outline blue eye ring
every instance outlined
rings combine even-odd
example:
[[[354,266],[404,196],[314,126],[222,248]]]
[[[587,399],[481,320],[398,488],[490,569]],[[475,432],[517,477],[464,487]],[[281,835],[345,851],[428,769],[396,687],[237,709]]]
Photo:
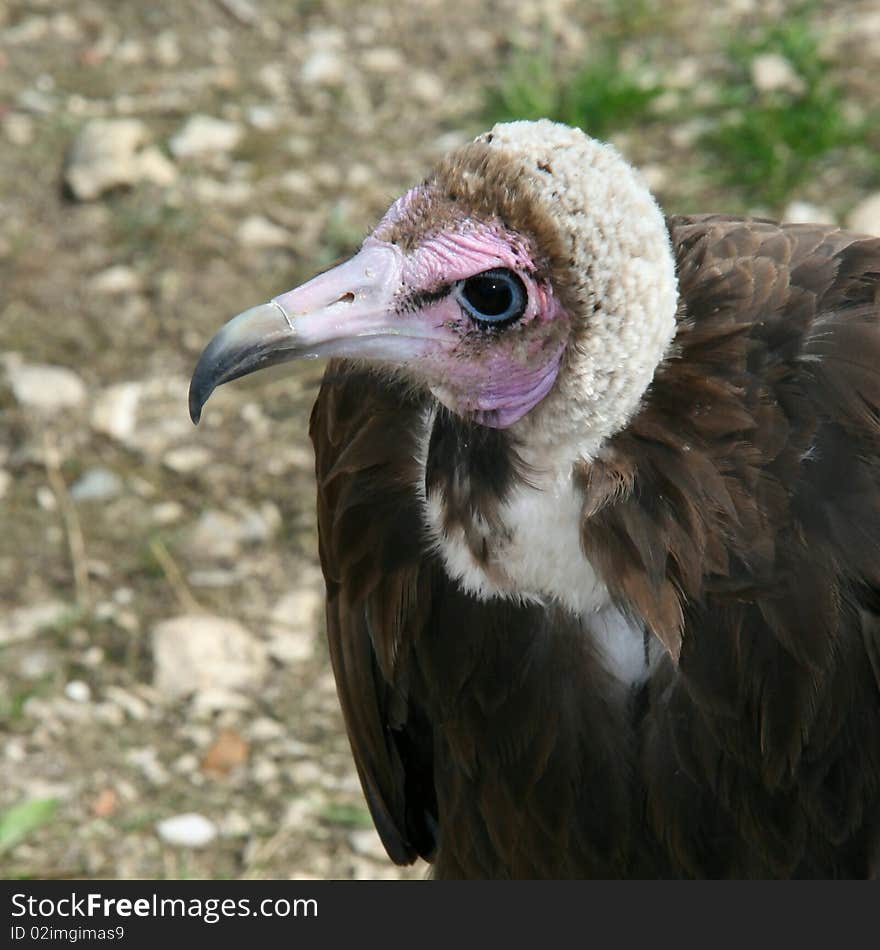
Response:
[[[514,272],[506,268],[494,268],[466,278],[456,283],[453,290],[454,296],[468,316],[481,327],[492,329],[507,326],[519,320],[525,312],[528,301],[527,290],[521,278]]]

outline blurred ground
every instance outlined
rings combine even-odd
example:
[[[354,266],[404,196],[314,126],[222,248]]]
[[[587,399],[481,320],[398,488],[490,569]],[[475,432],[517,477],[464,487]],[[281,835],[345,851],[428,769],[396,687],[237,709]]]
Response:
[[[4,783],[0,789],[0,873],[8,877],[423,877],[424,867],[399,871],[387,861],[369,822],[345,738],[323,640],[308,418],[321,367],[309,365],[226,387],[215,395],[198,430],[185,411],[188,377],[201,346],[227,317],[290,287],[352,249],[391,200],[448,148],[483,130],[488,90],[515,50],[550,42],[569,61],[590,57],[620,3],[404,0],[366,4],[345,0],[182,0],[170,5],[131,0],[10,0],[0,5],[0,710]],[[629,4],[644,15],[629,24],[663,88],[653,121],[611,136],[643,170],[668,210],[741,210],[742,198],[718,183],[696,152],[700,129],[680,110],[723,82],[722,40],[763,18],[782,20],[795,3],[736,0],[710,8],[694,0]],[[813,4],[811,14],[852,109],[871,110],[880,60],[880,11],[875,0]],[[829,162],[789,200],[788,213],[880,226],[873,171]],[[754,82],[795,82],[767,62]]]

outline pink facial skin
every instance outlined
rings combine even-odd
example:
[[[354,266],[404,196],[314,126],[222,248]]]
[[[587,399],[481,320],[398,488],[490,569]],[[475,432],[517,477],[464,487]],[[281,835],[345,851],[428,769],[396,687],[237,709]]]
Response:
[[[454,230],[430,236],[403,260],[402,286],[397,295],[398,307],[405,310],[409,301],[419,302],[420,317],[429,325],[442,325],[454,333],[454,345],[447,343],[424,356],[418,369],[423,373],[437,398],[456,413],[469,416],[482,425],[504,429],[516,422],[548,394],[556,378],[569,330],[569,317],[554,294],[549,281],[537,279],[531,252],[523,238],[505,230],[499,223],[465,220]],[[425,296],[492,268],[507,268],[517,273],[525,285],[528,301],[525,313],[516,323],[500,328],[480,326],[451,292],[431,302]]]
[[[200,357],[190,388],[190,411],[195,421],[215,387],[262,368],[294,359],[326,357],[357,359],[397,368],[428,387],[450,410],[488,427],[505,428],[515,423],[547,395],[555,381],[571,324],[548,279],[541,277],[526,238],[506,230],[500,222],[462,219],[425,238],[410,252],[377,236],[392,216],[406,216],[411,193],[399,200],[353,258],[301,285],[231,319],[214,337]],[[510,269],[522,280],[527,300],[522,316],[502,326],[473,318],[456,293],[459,281],[498,267]]]

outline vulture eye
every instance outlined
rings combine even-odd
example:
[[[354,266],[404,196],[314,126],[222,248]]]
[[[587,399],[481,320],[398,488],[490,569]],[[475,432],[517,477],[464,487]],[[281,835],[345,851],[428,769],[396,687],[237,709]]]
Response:
[[[510,324],[521,318],[525,310],[527,302],[527,292],[522,280],[513,272],[507,269],[500,268],[485,271],[457,283],[454,292],[457,299],[466,311],[478,324],[495,327]]]

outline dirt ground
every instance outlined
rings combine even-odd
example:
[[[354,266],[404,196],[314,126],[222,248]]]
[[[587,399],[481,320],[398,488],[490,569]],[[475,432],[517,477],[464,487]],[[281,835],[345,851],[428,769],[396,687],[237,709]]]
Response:
[[[570,60],[590,56],[609,21],[608,2],[424,0],[360,3],[353,0],[183,0],[165,5],[126,0],[6,0],[0,7],[0,717],[4,779],[0,791],[0,875],[35,878],[328,878],[425,877],[425,866],[397,870],[387,859],[369,821],[344,734],[323,636],[308,415],[322,368],[310,363],[225,387],[214,396],[198,429],[187,419],[186,390],[196,357],[213,332],[232,315],[289,288],[353,249],[397,193],[423,176],[437,156],[482,130],[487,89],[514,49],[549,40]],[[785,13],[786,3],[668,1],[656,21],[643,21],[645,57],[668,86],[665,108],[676,110],[683,93],[718,76],[717,43],[758,16]],[[614,139],[641,168],[668,210],[726,210],[735,202],[695,164],[694,130],[684,117],[627,131]],[[875,1],[826,3],[823,25],[852,96],[868,95],[880,67],[880,8]],[[833,167],[797,196],[841,221],[865,194],[864,186]]]

